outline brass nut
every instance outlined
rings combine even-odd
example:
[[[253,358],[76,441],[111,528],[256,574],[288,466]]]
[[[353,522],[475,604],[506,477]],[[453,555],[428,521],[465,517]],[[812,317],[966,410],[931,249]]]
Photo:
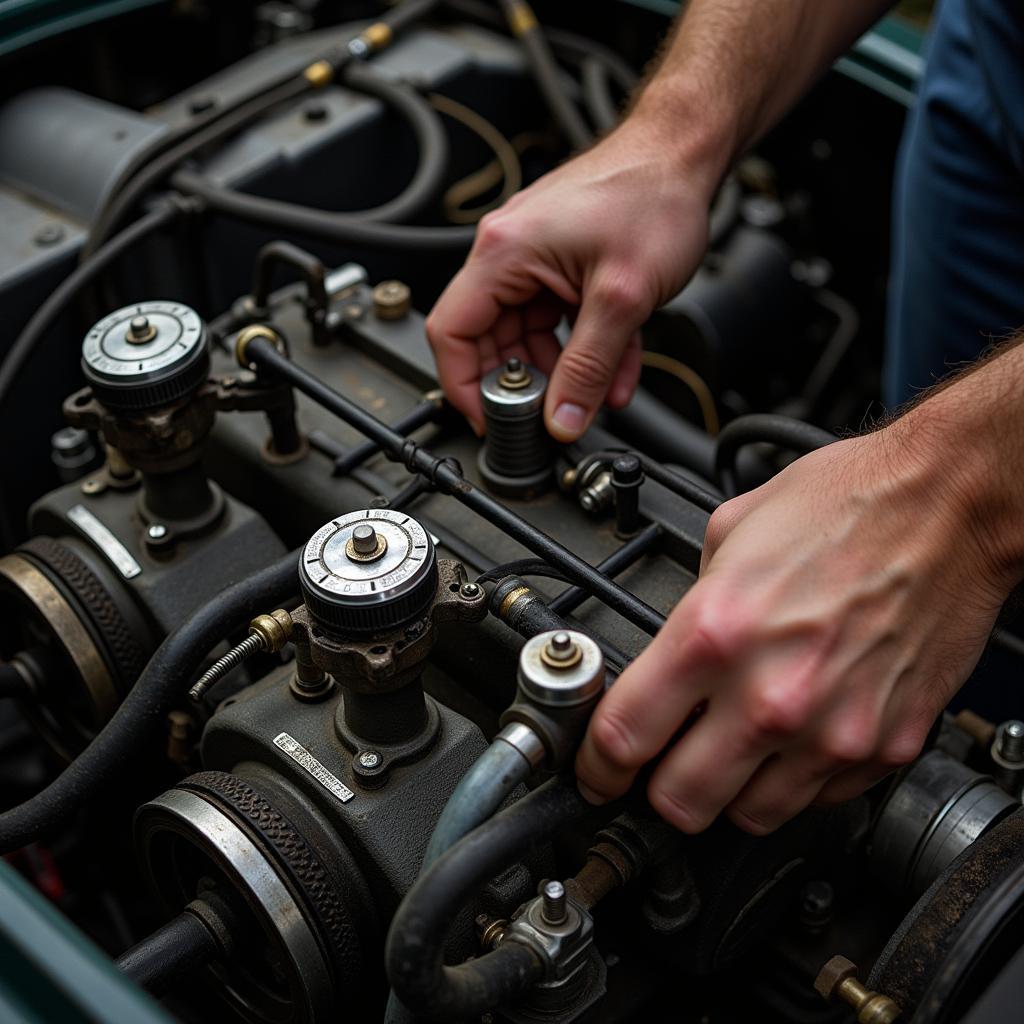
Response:
[[[377,51],[386,47],[391,43],[393,36],[391,28],[385,22],[376,22],[365,29],[361,35],[362,40],[367,44],[371,51]]]
[[[401,319],[406,316],[411,308],[411,292],[408,285],[403,282],[395,280],[382,281],[373,289],[372,296],[375,315],[380,319],[388,321]]]
[[[840,1000],[853,1008],[857,1015],[858,1024],[892,1024],[901,1016],[901,1009],[896,1002],[884,994],[871,991],[856,978],[858,967],[844,956],[834,956],[822,968],[815,981],[815,988],[826,1001]]]
[[[329,84],[333,80],[334,72],[330,63],[326,60],[320,60],[308,66],[303,72],[303,75],[310,84],[316,89],[322,88]]]
[[[832,999],[836,994],[842,982],[851,977],[855,977],[857,972],[857,966],[845,957],[838,955],[832,957],[821,969],[814,983],[815,990],[827,1001]]]
[[[264,650],[270,654],[281,650],[290,639],[293,623],[291,616],[286,610],[278,609],[268,614],[264,613],[257,616],[250,622],[250,633],[254,633],[260,636],[264,644]]]
[[[240,331],[236,339],[235,350],[236,361],[244,368],[250,369],[251,365],[248,360],[246,350],[250,342],[258,338],[264,338],[272,342],[278,350],[283,350],[283,345],[279,336],[272,328],[262,324],[256,324],[247,327]]]

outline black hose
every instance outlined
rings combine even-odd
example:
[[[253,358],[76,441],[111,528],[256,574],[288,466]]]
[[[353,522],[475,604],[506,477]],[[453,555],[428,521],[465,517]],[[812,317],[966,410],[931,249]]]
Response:
[[[29,696],[31,691],[22,675],[13,665],[3,663],[0,667],[0,698],[23,698]]]
[[[116,961],[117,968],[136,983],[156,995],[166,992],[175,981],[221,957],[221,946],[210,930],[193,914],[186,910],[124,953]]]
[[[87,261],[80,264],[50,295],[30,319],[0,363],[0,408],[2,408],[15,381],[32,354],[40,348],[40,341],[69,303],[81,290],[134,245],[175,220],[189,210],[191,205],[178,199],[166,199],[99,248]]]
[[[232,632],[243,627],[255,613],[278,607],[297,592],[297,552],[291,552],[255,574],[226,588],[197,610],[161,644],[112,718],[74,761],[44,789],[24,803],[0,814],[0,853],[9,852],[39,838],[44,833],[67,823],[82,807],[131,770],[131,762],[145,753],[165,726],[167,713],[181,702],[208,652]]]
[[[582,815],[589,807],[572,783],[554,778],[477,828],[438,858],[418,879],[399,906],[388,933],[385,955],[388,978],[399,1000],[416,1013],[432,1019],[452,1021],[476,1016],[519,997],[543,977],[544,969],[537,955],[524,945],[506,939],[495,951],[457,966],[443,965],[443,950],[446,934],[458,912],[485,882],[524,855],[530,848]]]
[[[564,91],[560,71],[543,32],[529,4],[524,0],[499,0],[510,29],[519,40],[538,87],[551,113],[573,149],[580,150],[585,148],[591,143],[593,136],[572,100]]]
[[[530,550],[543,561],[562,571],[569,582],[584,587],[629,621],[650,635],[655,635],[665,618],[649,605],[604,576],[573,552],[467,480],[454,459],[438,457],[388,426],[363,408],[281,354],[270,340],[258,337],[250,341],[245,351],[249,366],[278,375],[315,402],[379,444],[390,457],[403,463],[409,471],[423,475],[442,492],[450,495]]]
[[[236,134],[280,104],[295,100],[319,87],[314,80],[306,77],[305,68],[278,78],[222,108],[215,109],[155,140],[136,155],[117,179],[91,229],[80,254],[80,262],[88,258],[149,191],[170,175],[175,168],[200,152]],[[407,0],[378,19],[395,35],[423,17],[437,6],[438,0]],[[350,62],[352,53],[346,45],[338,53],[322,58],[330,64],[335,75],[344,69],[346,74],[359,65]]]
[[[836,441],[836,437],[828,431],[809,423],[783,416],[768,414],[754,414],[737,418],[723,428],[717,438],[715,462],[716,475],[723,492],[731,498],[738,493],[735,469],[737,454],[746,445],[766,443],[803,455]]]
[[[476,584],[482,584],[488,582],[495,582],[511,575],[540,577],[565,582],[565,576],[561,571],[538,559],[521,559],[493,566],[477,577]]]
[[[365,221],[352,214],[320,210],[282,201],[248,195],[217,186],[196,172],[179,171],[172,178],[172,185],[183,193],[201,198],[211,210],[229,217],[279,231],[322,240],[345,246],[361,246],[433,252],[442,251],[462,252],[469,249],[475,236],[476,226],[443,227],[396,225]]]

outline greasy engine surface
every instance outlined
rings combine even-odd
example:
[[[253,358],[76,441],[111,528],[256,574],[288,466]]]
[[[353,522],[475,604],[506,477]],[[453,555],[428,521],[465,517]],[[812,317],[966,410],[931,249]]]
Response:
[[[576,445],[558,447],[542,430],[543,372],[511,358],[481,382],[488,436],[478,438],[440,393],[423,317],[466,253],[481,213],[568,155],[528,60],[489,5],[460,2],[311,12],[316,5],[262,4],[251,54],[202,49],[202,74],[152,67],[147,110],[41,82],[11,94],[0,113],[0,300],[3,310],[0,660],[0,893],[14,921],[44,920],[10,875],[12,867],[101,949],[105,985],[155,996],[109,1012],[81,997],[69,947],[47,958],[38,931],[1,925],[0,996],[20,992],[14,1019],[324,1021],[763,1021],[958,1020],[1017,949],[1024,724],[947,713],[915,763],[858,799],[832,809],[811,808],[772,835],[755,839],[722,820],[696,838],[673,831],[645,803],[643,785],[609,808],[586,806],[572,785],[572,760],[592,708],[696,579],[708,516],[728,492],[762,483],[795,453],[757,432],[767,413],[820,443],[857,423],[875,391],[885,224],[860,222],[889,175],[866,160],[857,197],[844,190],[863,155],[820,106],[878,110],[878,146],[891,148],[900,117],[865,87],[835,75],[723,184],[712,219],[712,248],[694,280],[646,325],[643,386],[626,410],[606,413]],[[598,131],[607,128],[665,22],[612,3],[588,27],[574,13],[542,4],[562,86]],[[49,312],[43,298],[107,244],[149,217],[155,226]],[[110,205],[178,145],[185,151],[113,218]],[[402,216],[348,217],[396,202]]]

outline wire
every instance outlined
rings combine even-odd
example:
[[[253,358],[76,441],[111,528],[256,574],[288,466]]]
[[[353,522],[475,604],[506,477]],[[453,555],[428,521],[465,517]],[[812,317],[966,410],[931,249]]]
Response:
[[[552,579],[564,582],[568,582],[564,573],[546,562],[536,559],[520,559],[492,567],[477,577],[475,583],[495,582],[507,576],[531,576]]]
[[[495,159],[480,169],[454,183],[444,194],[442,202],[446,218],[453,224],[474,224],[486,213],[498,207],[519,190],[522,184],[522,170],[518,155],[512,144],[492,123],[470,108],[438,93],[432,93],[426,98],[434,109],[458,122],[478,136],[495,153]],[[499,181],[503,181],[503,187],[498,196],[491,201],[466,209],[465,204],[492,189]],[[494,177],[490,172],[496,166],[500,176]]]
[[[85,262],[79,265],[49,296],[24,327],[0,364],[0,409],[4,405],[15,382],[47,331],[73,298],[87,285],[135,244],[169,224],[188,211],[188,206],[180,200],[167,200],[163,201],[147,214],[134,222],[104,244]]]
[[[710,389],[702,377],[690,367],[679,360],[659,352],[646,351],[642,352],[642,365],[671,374],[689,389],[699,404],[706,432],[715,437],[720,431],[720,422],[715,401]]]

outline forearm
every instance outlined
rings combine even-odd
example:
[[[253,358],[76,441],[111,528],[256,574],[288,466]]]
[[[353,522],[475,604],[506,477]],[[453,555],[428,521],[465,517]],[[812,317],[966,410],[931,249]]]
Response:
[[[885,432],[890,435],[896,464],[931,481],[938,493],[935,508],[948,508],[965,530],[965,540],[974,539],[983,556],[978,569],[987,573],[994,585],[1007,591],[1024,578],[1024,358],[1024,331],[961,374],[943,382],[916,402]]]
[[[668,152],[676,154],[688,171],[702,165],[716,182],[731,161],[759,138],[803,93],[891,4],[894,0],[691,0],[656,70],[637,99],[627,123],[659,138]]]

